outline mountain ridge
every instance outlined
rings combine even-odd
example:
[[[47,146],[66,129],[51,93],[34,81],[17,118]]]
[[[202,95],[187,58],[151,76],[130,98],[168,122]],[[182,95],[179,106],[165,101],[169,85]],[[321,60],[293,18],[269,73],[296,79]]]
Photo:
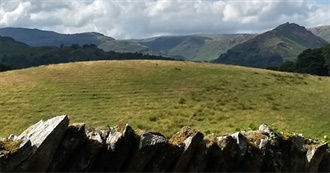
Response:
[[[217,59],[212,62],[218,63],[233,64],[254,67],[264,68],[270,66],[276,66],[282,63],[287,60],[295,60],[299,54],[303,51],[308,48],[318,48],[328,43],[326,41],[310,32],[306,28],[293,23],[285,23],[273,29],[260,34],[253,38],[248,40],[241,44],[237,45],[230,49],[224,54],[223,54]]]
[[[330,25],[325,25],[316,27],[312,28],[307,29],[312,32],[314,34],[329,42],[330,44]]]
[[[53,46],[34,47],[18,41],[10,37],[4,37],[0,36],[0,64],[4,64],[3,69],[8,70],[7,66],[14,68],[26,68],[34,66],[63,63],[82,61],[105,60],[112,60],[135,59],[151,59],[174,60],[178,60],[168,57],[164,57],[152,55],[145,55],[141,53],[120,53],[111,51],[105,52],[101,49],[97,48],[97,46],[93,44],[80,46],[75,44],[68,46],[59,47]]]
[[[114,40],[114,38],[106,36],[100,33],[94,32],[88,32],[72,34],[62,34],[52,31],[48,31],[36,29],[22,28],[7,27],[5,28],[0,28],[0,35],[2,36],[6,36],[11,37],[20,42],[22,42],[32,46],[55,46],[60,47],[61,45],[65,46],[69,46],[73,44],[77,44],[81,45],[86,44],[93,44],[97,45],[104,41],[109,41]]]
[[[72,34],[61,34],[51,31],[45,31],[37,29],[15,28],[11,27],[5,28],[0,28],[0,35],[11,36],[16,40],[21,41],[32,46],[69,46],[73,44],[94,44],[99,48],[107,52],[112,51],[123,53],[133,53],[137,52],[151,55],[167,57],[174,57],[178,59],[182,59],[196,61],[208,61],[230,63],[231,60],[226,60],[226,58],[221,58],[224,60],[219,60],[219,56],[226,56],[223,54],[236,52],[238,47],[246,47],[239,45],[254,38],[255,42],[261,42],[257,43],[247,42],[250,44],[258,44],[255,48],[251,48],[248,54],[266,56],[265,60],[257,56],[258,61],[267,61],[255,66],[258,67],[263,67],[267,65],[276,65],[286,60],[294,60],[298,54],[307,48],[315,48],[324,42],[319,40],[319,44],[311,43],[309,39],[301,39],[306,33],[305,28],[295,24],[295,32],[289,33],[284,30],[290,28],[287,23],[278,26],[272,30],[259,34],[242,33],[238,34],[201,34],[189,35],[167,36],[163,36],[141,39],[131,39],[117,40],[99,33],[91,32]],[[308,29],[311,33],[325,39],[330,37],[330,26],[321,26]],[[268,34],[268,38],[263,38],[258,35]],[[264,53],[254,52],[258,49]],[[10,34],[9,30],[17,30]],[[312,38],[312,34],[309,34],[308,38]],[[243,65],[249,65],[249,63],[243,63]],[[301,31],[305,34],[299,35]],[[276,42],[273,45],[269,42]],[[234,64],[239,64],[239,62],[234,62]],[[25,30],[29,32],[24,33]],[[269,41],[265,40],[269,38]],[[315,38],[311,40],[317,40]]]
[[[178,59],[182,59],[198,61],[209,61],[217,58],[221,54],[225,52],[230,48],[237,44],[241,43],[255,36],[257,34],[204,34],[172,36],[163,36],[141,39],[131,39],[117,40],[99,33],[94,32],[90,32],[71,34],[62,34],[52,31],[48,31],[36,29],[20,28],[9,27],[5,28],[0,28],[0,35],[11,37],[18,41],[23,42],[31,46],[69,46],[73,44],[77,44],[81,45],[86,44],[94,44],[105,51],[113,51],[123,53],[133,53],[138,52],[152,55],[170,57],[177,57]],[[164,41],[173,43],[170,47],[159,49],[162,45]],[[83,37],[80,39],[76,38]]]

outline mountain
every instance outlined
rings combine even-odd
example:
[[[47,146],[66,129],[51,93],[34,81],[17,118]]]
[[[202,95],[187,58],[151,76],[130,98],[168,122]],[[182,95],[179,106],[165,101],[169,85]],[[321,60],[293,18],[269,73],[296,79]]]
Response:
[[[104,42],[114,40],[113,38],[105,36],[99,33],[94,32],[90,32],[74,34],[61,34],[51,31],[46,31],[37,29],[17,28],[7,27],[9,28],[0,28],[0,36],[5,36],[13,38],[18,41],[21,42],[25,43],[31,46],[56,46],[60,47],[61,45],[65,46],[69,46],[73,44],[77,44],[81,45],[88,44],[93,44],[98,45]]]
[[[309,28],[309,32],[310,31],[314,34],[320,37],[330,43],[330,25],[326,25],[324,26],[320,26],[312,28]]]
[[[270,66],[276,66],[281,64],[287,60],[295,60],[299,54],[303,51],[308,48],[319,48],[327,44],[327,42],[309,31],[305,28],[296,24],[292,23],[286,23],[279,26],[274,29],[261,34],[247,41],[237,45],[230,49],[224,54],[223,54],[217,59],[213,61],[217,63],[234,64],[253,67],[259,67],[264,68]]]
[[[140,53],[120,53],[111,51],[105,52],[93,44],[80,46],[75,44],[70,46],[65,46],[61,47],[51,46],[33,47],[15,40],[13,38],[0,36],[0,64],[7,66],[15,68],[24,68],[43,65],[63,63],[72,62],[82,61],[103,60],[145,59],[153,59],[170,60],[174,60],[173,58],[165,57],[150,55],[144,55]]]
[[[51,31],[46,31],[37,29],[17,28],[7,27],[9,28],[0,28],[0,36],[6,36],[11,37],[18,41],[25,43],[31,46],[69,46],[73,44],[77,44],[81,45],[88,44],[94,44],[105,51],[113,51],[123,53],[133,53],[137,52],[145,54],[160,56],[173,57],[180,59],[199,61],[208,61],[216,59],[220,55],[225,52],[230,48],[249,39],[254,37],[257,34],[205,34],[182,36],[166,36],[142,39],[116,40],[110,37],[98,33],[92,32],[73,34],[61,34]]]
[[[261,37],[257,34],[203,34],[176,36],[164,36],[142,39],[138,39],[116,40],[110,37],[98,33],[92,32],[73,34],[61,34],[54,32],[35,29],[17,28],[4,28],[0,29],[0,35],[8,36],[32,46],[69,46],[73,44],[94,44],[105,51],[113,51],[123,53],[135,53],[135,52],[157,56],[170,57],[181,59],[196,61],[212,61],[226,63],[231,63],[257,67],[262,67],[279,64],[288,59],[295,59],[297,55],[305,49],[319,47],[321,41],[316,39],[311,33],[307,32],[304,28],[294,24],[286,23],[271,31],[264,33]],[[330,26],[323,26],[321,27],[312,28],[309,30],[316,35],[326,39],[330,37]],[[239,55],[240,59],[234,58]],[[250,50],[243,50],[246,48]],[[249,42],[245,43],[248,39]]]
[[[172,57],[181,57],[187,60],[202,61],[208,61],[216,59],[220,55],[225,52],[230,48],[249,39],[254,37],[257,34],[201,34],[197,35],[177,36],[167,36],[157,37],[139,40],[132,40],[140,44],[147,46],[147,47]]]
[[[133,53],[137,52],[145,54],[153,55],[157,55],[168,56],[165,54],[163,54],[144,45],[140,44],[137,42],[130,40],[112,40],[110,41],[103,42],[97,46],[99,47],[99,48],[107,52],[108,51],[113,51],[123,53]]]

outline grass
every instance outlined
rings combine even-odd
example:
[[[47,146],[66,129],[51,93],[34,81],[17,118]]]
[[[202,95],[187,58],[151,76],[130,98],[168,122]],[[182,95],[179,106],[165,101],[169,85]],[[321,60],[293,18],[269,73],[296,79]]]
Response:
[[[11,133],[18,134],[28,127],[41,119],[45,119],[64,114],[69,115],[71,123],[84,122],[91,126],[98,127],[114,126],[123,123],[128,123],[135,129],[158,131],[169,137],[179,130],[184,126],[190,126],[207,134],[212,133],[224,134],[233,132],[237,129],[243,129],[252,124],[258,125],[262,123],[270,124],[283,131],[302,133],[307,137],[319,137],[330,134],[330,108],[328,104],[330,97],[330,78],[279,72],[234,66],[203,63],[164,61],[97,61],[54,65],[4,72],[0,73],[0,127],[1,137],[6,137]]]

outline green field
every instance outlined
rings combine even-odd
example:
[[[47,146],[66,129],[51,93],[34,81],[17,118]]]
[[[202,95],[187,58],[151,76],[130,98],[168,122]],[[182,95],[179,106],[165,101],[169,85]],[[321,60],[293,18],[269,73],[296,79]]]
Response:
[[[11,133],[18,134],[29,126],[40,120],[64,114],[68,114],[71,122],[84,122],[95,127],[103,127],[112,126],[122,123],[128,123],[136,129],[158,131],[169,137],[183,126],[191,126],[207,134],[212,133],[226,134],[241,129],[246,129],[249,125],[267,123],[283,131],[302,133],[307,137],[317,137],[330,134],[330,78],[279,72],[234,66],[203,63],[166,61],[97,61],[54,65],[4,72],[0,73],[0,136],[5,137]]]

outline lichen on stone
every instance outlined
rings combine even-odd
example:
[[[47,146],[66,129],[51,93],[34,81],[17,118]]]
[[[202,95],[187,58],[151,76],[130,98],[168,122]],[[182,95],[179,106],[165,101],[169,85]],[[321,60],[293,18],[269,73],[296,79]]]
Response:
[[[178,145],[182,143],[190,136],[192,136],[197,133],[197,131],[193,129],[192,129],[189,127],[186,126],[184,127],[178,132],[173,136],[172,137],[169,141],[170,143],[174,145]]]
[[[20,140],[16,140],[8,139],[3,139],[5,140],[0,140],[0,155],[7,155],[15,153],[19,148],[21,143],[24,141]]]

